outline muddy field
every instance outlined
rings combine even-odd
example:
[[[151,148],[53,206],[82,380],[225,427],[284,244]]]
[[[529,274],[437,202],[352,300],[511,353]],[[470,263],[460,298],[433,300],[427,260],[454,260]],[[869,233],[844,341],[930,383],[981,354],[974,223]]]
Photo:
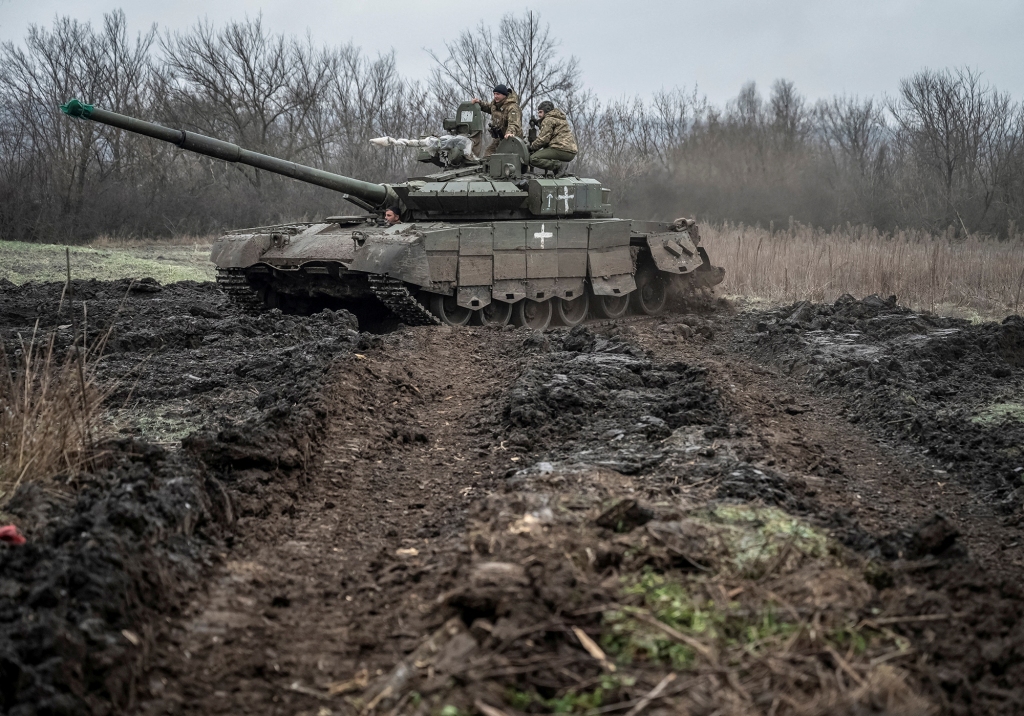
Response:
[[[723,301],[652,318],[545,331],[427,328],[363,334],[344,311],[301,317],[240,312],[210,284],[80,282],[75,307],[85,299],[93,337],[111,333],[102,375],[110,387],[105,441],[91,471],[20,491],[5,510],[29,538],[23,547],[0,545],[0,708],[9,713],[513,714],[518,713],[1024,713],[1024,320],[978,325],[912,313],[878,297],[757,312]],[[39,326],[70,339],[59,283],[0,289],[0,334],[9,347]]]

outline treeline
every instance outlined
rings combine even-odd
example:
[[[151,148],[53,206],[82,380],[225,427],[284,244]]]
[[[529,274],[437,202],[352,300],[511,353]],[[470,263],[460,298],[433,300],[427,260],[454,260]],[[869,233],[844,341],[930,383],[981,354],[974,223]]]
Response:
[[[403,135],[436,125],[428,107],[417,99],[423,88],[399,76],[392,55],[369,59],[354,45],[326,48],[270,32],[259,18],[218,28],[202,23],[187,32],[158,34],[156,28],[133,38],[127,33],[124,13],[115,12],[97,29],[69,18],[59,18],[51,29],[32,27],[24,43],[0,45],[0,212],[0,238],[23,240],[78,240],[102,234],[114,236],[197,234],[360,209],[331,198],[330,192],[247,168],[184,152],[168,144],[63,115],[58,106],[73,97],[113,111],[224,139],[252,150],[370,180],[396,179],[405,173],[408,156],[375,150],[368,140],[384,134]]]
[[[185,32],[128,34],[123,13],[114,12],[98,28],[62,17],[49,28],[31,27],[24,41],[0,45],[0,239],[76,241],[98,235],[151,236],[213,232],[226,228],[318,217],[353,209],[327,191],[177,150],[169,145],[63,116],[57,106],[73,96],[111,110],[225,139],[253,150],[373,181],[399,180],[417,169],[408,150],[373,148],[370,137],[433,134],[461,98],[489,95],[489,86],[507,81],[519,92],[527,112],[546,97],[568,110],[581,146],[574,171],[601,179],[613,188],[619,215],[680,216],[781,225],[792,220],[825,227],[848,223],[1012,235],[1024,218],[1024,112],[1020,103],[986,85],[975,70],[924,71],[902,82],[897,96],[880,100],[838,97],[812,105],[787,81],[776,81],[766,98],[750,83],[725,107],[714,107],[695,92],[675,89],[651,97],[602,102],[586,89],[577,59],[560,55],[557,41],[535,13],[504,16],[497,25],[465,30],[433,56],[435,68],[428,82],[414,82],[398,74],[393,55],[368,57],[355,46],[326,47],[272,32],[259,18],[217,27],[202,22]]]
[[[587,167],[618,189],[619,198],[640,211],[661,213],[664,205],[683,206],[701,216],[767,226],[798,222],[826,228],[860,223],[890,232],[898,227],[1004,236],[1015,235],[1024,217],[1024,107],[986,84],[975,70],[922,71],[900,83],[898,96],[882,100],[841,96],[810,105],[787,80],[776,81],[765,99],[751,82],[724,108],[715,108],[698,96],[678,90],[659,93],[650,101],[617,101],[601,106],[595,102],[578,114],[576,126],[585,139]]]

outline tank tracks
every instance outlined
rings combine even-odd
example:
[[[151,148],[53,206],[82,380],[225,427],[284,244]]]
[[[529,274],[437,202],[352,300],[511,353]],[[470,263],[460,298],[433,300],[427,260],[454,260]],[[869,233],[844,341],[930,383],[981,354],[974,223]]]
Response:
[[[417,300],[409,291],[403,282],[383,275],[368,274],[369,285],[375,296],[405,324],[409,326],[421,326],[440,325],[441,321]]]
[[[234,301],[246,308],[256,310],[263,308],[262,302],[246,278],[244,270],[217,268],[216,281],[219,287]]]

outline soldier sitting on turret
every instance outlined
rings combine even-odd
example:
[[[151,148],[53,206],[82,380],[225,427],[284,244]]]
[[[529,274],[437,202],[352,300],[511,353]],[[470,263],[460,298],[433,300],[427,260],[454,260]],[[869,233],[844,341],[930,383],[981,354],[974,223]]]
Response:
[[[531,153],[529,162],[531,166],[551,171],[558,175],[564,170],[564,165],[574,159],[578,152],[577,143],[564,112],[555,108],[552,102],[543,100],[538,107],[538,114],[541,120],[539,133],[536,139],[529,146]]]
[[[523,136],[522,123],[522,115],[517,96],[511,89],[504,85],[500,84],[493,87],[493,102],[487,103],[482,101],[478,98],[473,98],[472,102],[480,105],[482,111],[491,115],[491,120],[488,126],[493,140],[485,152],[484,156],[489,157],[496,151],[497,145],[502,139]]]

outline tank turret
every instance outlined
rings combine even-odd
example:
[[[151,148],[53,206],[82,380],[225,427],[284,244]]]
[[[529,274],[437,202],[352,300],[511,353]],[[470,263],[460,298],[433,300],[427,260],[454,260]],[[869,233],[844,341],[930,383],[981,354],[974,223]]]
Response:
[[[243,164],[335,191],[365,209],[382,212],[389,205],[400,205],[403,217],[416,220],[453,218],[458,220],[527,218],[534,216],[612,216],[607,192],[597,180],[573,177],[543,179],[522,173],[528,165],[529,153],[524,141],[516,137],[500,141],[496,152],[482,160],[468,160],[462,155],[453,157],[442,149],[427,147],[419,153],[418,160],[442,167],[439,171],[398,184],[375,184],[250,151],[228,142],[189,131],[174,129],[100,108],[72,99],[60,108],[68,116],[87,119],[170,143],[182,149],[230,162]],[[478,105],[467,103],[460,105],[456,118],[444,121],[452,135],[472,137],[483,125]]]
[[[260,169],[335,191],[371,214],[358,216],[333,216],[319,222],[288,224],[229,232],[214,244],[211,255],[222,287],[241,300],[303,313],[342,305],[366,320],[386,310],[408,325],[440,323],[459,325],[470,322],[502,325],[511,321],[540,330],[555,321],[572,327],[592,315],[614,319],[630,311],[651,315],[663,311],[672,288],[686,291],[713,287],[724,279],[724,269],[713,266],[701,244],[697,224],[688,218],[669,222],[614,218],[609,191],[597,179],[536,174],[529,168],[529,148],[518,136],[501,139],[491,154],[481,157],[484,122],[479,105],[466,102],[442,126],[446,134],[409,140],[377,139],[374,144],[418,147],[417,160],[432,166],[433,172],[391,184],[371,183],[247,150],[229,142],[111,112],[73,99],[61,107],[71,117],[91,120],[174,144],[182,149]],[[399,207],[399,223],[385,223],[384,210]]]

